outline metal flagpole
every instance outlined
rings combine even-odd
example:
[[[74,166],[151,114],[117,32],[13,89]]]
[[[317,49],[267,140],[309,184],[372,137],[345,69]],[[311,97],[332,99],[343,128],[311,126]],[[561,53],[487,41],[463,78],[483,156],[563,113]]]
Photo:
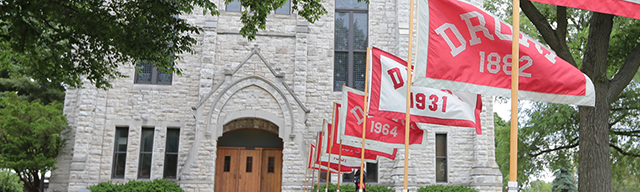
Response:
[[[410,122],[410,111],[411,95],[412,73],[412,50],[413,28],[413,20],[414,0],[410,0],[410,10],[409,33],[408,51],[407,74],[407,83],[406,102],[405,125],[405,138],[404,173],[404,186],[403,191],[408,192],[408,171],[409,149]]]
[[[342,178],[341,177],[342,174],[340,174],[341,168],[341,161],[342,163],[341,159],[342,155],[341,156],[342,152],[342,140],[340,140],[339,150],[340,148],[339,155],[339,161],[338,168],[339,172],[338,176],[337,191],[335,192],[340,192],[340,186]]]
[[[335,128],[334,130],[335,124],[335,115],[336,108],[337,106],[335,102],[333,104],[333,111],[332,122],[331,126],[328,127],[328,129],[331,129],[331,134],[329,135],[328,133],[327,138],[328,136],[327,143],[329,148],[328,159],[328,164],[327,168],[329,169],[331,164],[331,156],[333,143],[333,139],[335,135]],[[330,172],[327,172],[327,176],[325,188],[325,192],[329,192],[328,191],[329,178]],[[338,173],[340,173],[340,171],[338,168]]]
[[[368,113],[368,107],[367,103],[368,99],[369,77],[370,57],[371,56],[370,49],[371,48],[367,47],[366,60],[366,67],[364,95],[364,115],[363,119],[364,119],[362,130],[362,138],[361,159],[360,176],[359,180],[359,184],[361,187],[359,188],[359,192],[363,192],[364,185],[363,180],[364,182],[363,173],[364,175],[364,170],[365,146],[365,142],[366,128]]]
[[[513,10],[512,14],[513,20],[512,45],[512,58],[511,91],[511,113],[510,156],[510,178],[508,184],[508,188],[509,192],[518,192],[517,171],[517,156],[518,134],[518,127],[517,117],[518,109],[519,69],[519,14],[520,0],[513,0]]]

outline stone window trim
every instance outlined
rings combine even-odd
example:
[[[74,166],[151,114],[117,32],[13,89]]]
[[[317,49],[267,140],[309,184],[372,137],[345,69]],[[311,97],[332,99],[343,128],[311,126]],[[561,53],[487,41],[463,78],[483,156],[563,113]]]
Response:
[[[448,183],[449,181],[448,176],[449,178],[448,169],[449,171],[448,165],[449,167],[448,158],[448,142],[449,138],[447,133],[435,133],[435,147],[434,145],[435,153],[435,164],[434,164],[436,183]],[[441,172],[437,169],[442,169],[442,172]]]
[[[367,64],[365,63],[366,57],[366,46],[368,46],[368,15],[368,5],[361,7],[357,5],[350,5],[354,7],[342,7],[338,6],[338,1],[348,2],[346,4],[352,3],[356,0],[336,0],[336,7],[335,12],[336,16],[334,22],[336,22],[335,33],[334,38],[338,38],[338,25],[336,21],[339,19],[338,14],[347,14],[349,21],[346,21],[348,26],[346,41],[347,42],[337,43],[339,39],[334,39],[334,59],[333,90],[335,92],[341,92],[343,84],[356,89],[363,90],[364,88],[364,79],[359,85],[357,80],[356,82],[357,71],[364,71],[364,66],[356,66],[356,63]],[[364,38],[358,39],[355,34],[355,25],[356,15],[365,15],[367,22],[363,27],[367,31],[363,31]],[[340,59],[338,56],[346,54],[346,60],[343,65],[346,65],[346,69],[339,70],[337,66]],[[366,44],[365,49],[357,49],[355,44]],[[344,74],[339,74],[342,70]],[[346,75],[346,79],[338,79],[341,78],[345,78]],[[347,47],[343,46],[346,43]]]

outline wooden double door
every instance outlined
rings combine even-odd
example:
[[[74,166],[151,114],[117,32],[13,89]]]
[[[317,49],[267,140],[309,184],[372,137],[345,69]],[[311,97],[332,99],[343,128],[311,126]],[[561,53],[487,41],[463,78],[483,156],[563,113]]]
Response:
[[[247,149],[243,147],[218,147],[216,163],[215,188],[215,192],[277,192],[281,191],[282,175],[282,149],[262,148]]]

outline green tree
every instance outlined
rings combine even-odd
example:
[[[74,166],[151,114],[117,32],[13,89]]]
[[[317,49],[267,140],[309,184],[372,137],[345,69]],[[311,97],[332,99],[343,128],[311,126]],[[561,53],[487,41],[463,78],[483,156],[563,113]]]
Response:
[[[555,192],[577,192],[577,183],[572,172],[572,171],[563,168],[563,169],[558,170],[556,173],[555,178],[552,183],[553,183],[552,191]]]
[[[633,106],[619,106],[622,94],[636,74],[640,65],[640,21],[633,19],[557,6],[533,3],[528,0],[522,0],[521,9],[530,23],[523,26],[534,26],[536,30],[532,37],[538,37],[544,42],[548,43],[558,56],[577,67],[593,81],[595,87],[596,99],[595,107],[578,107],[577,136],[560,145],[554,145],[549,148],[542,148],[538,151],[543,153],[554,152],[579,146],[578,157],[580,164],[578,171],[579,179],[579,190],[584,191],[612,191],[612,174],[611,157],[622,156],[637,156],[638,152],[637,146],[630,145],[628,141],[640,136],[640,131],[629,127],[612,130],[612,126],[617,124],[616,117],[611,115],[616,109],[633,108]],[[622,140],[611,137],[612,132],[616,135],[627,135]],[[493,3],[498,5],[506,3]]]
[[[22,192],[23,190],[23,183],[17,175],[9,170],[0,169],[0,191],[3,192]]]
[[[523,190],[526,192],[552,192],[552,184],[541,180],[537,180],[530,182],[530,184]]]
[[[192,14],[200,6],[205,14],[219,15],[218,6],[209,0],[74,0],[2,0],[0,6],[0,46],[7,46],[12,54],[18,55],[20,59],[11,61],[20,65],[28,76],[43,82],[63,83],[76,87],[82,85],[82,79],[86,78],[98,88],[107,88],[111,86],[108,80],[125,76],[116,70],[118,66],[145,61],[155,63],[157,68],[180,74],[181,70],[170,61],[178,59],[185,53],[194,53],[192,46],[196,43],[196,39],[190,35],[200,33],[203,29],[189,23],[178,15]],[[258,29],[265,29],[267,15],[284,4],[288,0],[240,0],[243,9],[241,19],[243,26],[239,32],[250,41],[254,39]],[[320,0],[291,0],[291,8],[308,21],[313,23],[322,15],[327,13]],[[233,0],[224,0],[227,4]]]
[[[6,97],[10,93],[15,93],[19,95],[21,99],[29,101],[33,101],[38,99],[44,103],[42,104],[47,104],[54,101],[63,102],[64,100],[64,87],[59,84],[57,85],[49,83],[42,83],[32,79],[23,75],[11,72],[11,69],[7,68],[8,69],[0,69],[0,97]]]
[[[46,105],[37,100],[31,102],[22,100],[15,93],[11,93],[6,97],[0,99],[0,167],[8,168],[14,171],[24,183],[25,190],[35,192],[41,188],[40,184],[43,179],[46,172],[55,169],[55,165],[57,157],[65,143],[61,136],[63,132],[68,126],[66,118],[62,113],[62,104],[55,101]]]

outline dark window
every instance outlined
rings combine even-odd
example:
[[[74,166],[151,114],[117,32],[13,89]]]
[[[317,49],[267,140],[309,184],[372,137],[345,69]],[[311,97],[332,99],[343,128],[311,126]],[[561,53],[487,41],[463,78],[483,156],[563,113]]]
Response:
[[[288,15],[290,14],[290,0],[287,0],[284,5],[280,7],[275,10],[275,14],[279,14]]]
[[[222,171],[226,172],[230,172],[230,166],[231,160],[231,156],[225,156],[224,161],[224,170]]]
[[[116,130],[115,139],[114,144],[115,142],[114,156],[112,172],[112,178],[124,178],[126,163],[126,155],[128,139],[128,127],[117,127]]]
[[[447,135],[445,134],[436,134],[436,182],[447,182]]]
[[[168,179],[176,179],[178,158],[179,145],[180,129],[167,129],[166,145],[165,158],[163,176],[163,178]]]
[[[137,65],[137,66],[135,78],[135,83],[138,84],[156,84],[171,85],[172,81],[172,73],[165,73],[165,72],[154,67],[153,63],[145,62],[143,62]]]
[[[341,91],[343,84],[360,90],[364,90],[364,86],[366,65],[366,49],[368,45],[368,6],[364,1],[360,2],[357,0],[336,0],[334,48],[334,91]]]
[[[325,183],[327,180],[328,179],[330,180],[331,179],[331,175],[324,171],[321,171],[320,176],[320,181],[321,183]]]
[[[268,157],[268,171],[266,172],[270,173],[274,173],[275,165],[275,157]]]
[[[249,156],[248,155],[246,162],[246,172],[252,172],[252,163],[253,157]]]
[[[152,161],[152,156],[154,133],[154,128],[143,128],[142,131],[141,138],[140,153],[140,157],[138,171],[138,178],[142,179],[146,179],[150,178],[151,165]]]
[[[367,174],[365,178],[365,183],[377,183],[378,181],[378,168],[377,163],[366,163],[366,171],[365,173]],[[355,171],[351,173],[345,173],[343,176],[343,182],[353,182],[354,180],[354,175]]]
[[[241,2],[238,0],[233,0],[233,1],[227,4],[226,5],[226,11],[231,12],[240,12],[241,10]]]

